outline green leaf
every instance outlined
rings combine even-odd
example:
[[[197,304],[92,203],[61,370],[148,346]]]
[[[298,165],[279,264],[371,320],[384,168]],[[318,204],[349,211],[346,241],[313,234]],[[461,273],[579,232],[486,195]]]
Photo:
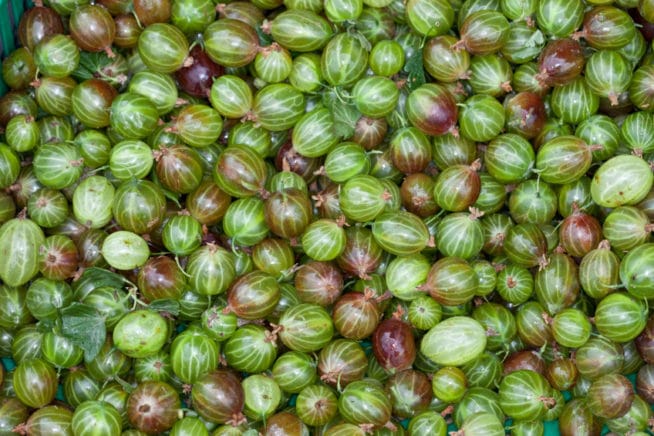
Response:
[[[51,319],[45,318],[47,319],[42,319],[36,323],[36,327],[39,332],[43,333],[47,333],[53,330],[54,329],[56,324],[55,319]]]
[[[532,34],[526,43],[525,42],[526,47],[533,48],[531,47],[539,46],[545,43],[545,38],[540,30],[536,30],[533,35]]]
[[[92,52],[80,51],[80,60],[77,68],[71,75],[79,81],[87,80],[95,77],[96,73],[100,71],[105,67],[114,61],[103,51],[101,52]]]
[[[165,197],[176,205],[176,206],[181,207],[181,204],[179,200],[179,196],[171,191],[167,189],[163,188],[162,190],[164,194]]]
[[[85,282],[89,281],[93,283],[95,289],[105,286],[116,288],[122,288],[129,282],[121,275],[105,269],[96,267],[92,267],[84,270],[79,280]]]
[[[84,357],[86,362],[93,360],[99,352],[106,339],[106,330],[105,321],[95,308],[89,305],[76,302],[61,310],[61,318],[62,324],[61,333],[73,343],[84,350]]]
[[[418,48],[412,52],[414,53],[405,62],[404,71],[408,73],[407,87],[411,91],[426,83],[425,73],[423,65],[423,58],[422,49]]]
[[[338,136],[344,139],[353,136],[357,121],[361,118],[362,114],[357,109],[353,102],[349,102],[347,97],[339,95],[339,90],[331,90],[323,95],[323,102],[326,107],[330,109],[333,118],[335,131]]]
[[[259,45],[262,47],[271,45],[274,41],[271,35],[263,31],[262,27],[257,25],[256,29],[255,29],[259,38]]]
[[[153,176],[152,180],[162,191],[167,199],[173,202],[177,206],[181,208],[180,197],[181,195],[173,192],[162,185],[157,175],[153,171]]]
[[[356,123],[361,118],[361,114],[352,103],[349,105],[342,105],[336,106],[332,112],[333,118],[334,118],[335,128],[337,135],[345,139],[350,137],[354,134]]]
[[[347,30],[349,34],[355,38],[367,52],[370,52],[372,48],[372,44],[370,42],[361,32],[356,29],[356,27],[349,27]]]
[[[149,309],[160,312],[166,312],[176,317],[179,313],[180,307],[179,301],[172,299],[159,299],[153,301],[148,305]]]

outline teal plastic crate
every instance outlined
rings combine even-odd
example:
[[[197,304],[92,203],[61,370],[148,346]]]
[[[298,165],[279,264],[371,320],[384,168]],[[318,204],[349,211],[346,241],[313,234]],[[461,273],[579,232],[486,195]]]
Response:
[[[17,47],[17,32],[18,24],[22,15],[27,9],[33,5],[32,0],[0,0],[0,61],[3,59]],[[558,427],[558,421],[549,421],[545,423],[545,436],[556,436],[559,434]],[[12,370],[15,366],[14,362],[8,358],[2,358],[0,362],[4,366],[6,370]],[[0,72],[0,96],[4,95],[8,88],[2,79],[2,75]],[[60,385],[57,394],[57,399],[64,400],[62,389]],[[633,384],[635,380],[635,374],[631,374],[629,377]],[[455,426],[450,426],[449,431],[457,430]],[[602,433],[606,434],[609,430],[605,427]],[[569,394],[565,392],[567,401],[569,398]]]
[[[27,0],[0,0],[0,59],[3,59],[16,48],[16,34],[19,21],[25,10],[31,6],[32,2]],[[7,90],[7,88],[0,74],[0,95],[4,95]]]
[[[17,30],[20,19],[23,14],[28,8],[32,6],[32,1],[24,0],[0,0],[0,61],[2,60],[17,47]],[[14,368],[14,362],[6,358],[0,360],[8,371]],[[0,96],[4,95],[7,91],[7,87],[3,80],[0,71]]]

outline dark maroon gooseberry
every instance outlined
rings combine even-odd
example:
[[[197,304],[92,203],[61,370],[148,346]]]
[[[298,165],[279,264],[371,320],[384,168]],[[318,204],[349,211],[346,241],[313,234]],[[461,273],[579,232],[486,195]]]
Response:
[[[18,38],[22,46],[27,47],[31,52],[40,41],[48,36],[56,34],[64,33],[64,27],[61,17],[52,9],[41,5],[27,10],[22,16],[18,28]]]
[[[559,239],[561,244],[568,254],[575,257],[582,257],[597,247],[601,240],[602,234],[602,227],[595,217],[579,210],[575,210],[574,212],[563,220],[559,228]]]
[[[536,352],[531,350],[521,350],[523,351],[518,351],[511,354],[503,361],[503,373],[506,375],[512,372],[520,370],[530,370],[540,374],[544,374],[546,367],[545,359]]]
[[[228,423],[234,425],[238,425],[245,421],[242,411],[244,406],[244,390],[238,377],[232,371],[217,370],[206,374],[198,379],[193,386],[191,395],[194,408],[202,417],[212,422],[221,423]]]
[[[547,114],[545,108],[542,98],[537,94],[532,92],[525,91],[512,96],[507,97],[504,101],[504,105],[506,117],[506,123],[507,131],[511,133],[516,133],[524,137],[529,139],[538,135],[542,129],[547,118]]]
[[[373,348],[373,352],[377,360],[383,368],[392,371],[400,371],[411,367],[416,356],[416,346],[414,337],[410,326],[399,319],[391,318],[381,322],[375,331],[372,338]]]
[[[75,9],[70,18],[69,25],[70,35],[80,48],[87,51],[94,52],[105,51],[110,58],[115,56],[111,48],[116,32],[116,27],[112,16],[104,7],[97,5],[84,5]]]
[[[640,13],[637,8],[632,8],[628,10],[628,12],[633,20],[637,25],[637,28],[641,33],[645,39],[645,40],[650,41],[654,38],[654,24],[646,20]]]
[[[179,396],[176,390],[171,386],[166,383],[157,381],[146,381],[139,384],[131,393],[127,402],[127,411],[129,422],[136,428],[147,433],[159,433],[170,429],[178,419],[178,412],[181,405]]]
[[[190,65],[184,66],[175,72],[175,78],[180,88],[185,92],[196,97],[206,98],[210,92],[214,79],[221,76],[224,72],[224,68],[212,61],[202,48],[200,44],[193,46],[189,53],[190,58],[189,61]]]
[[[563,85],[570,82],[582,72],[585,60],[582,48],[579,42],[569,38],[551,40],[543,50],[539,58],[539,73],[536,77],[541,83],[548,86],[559,85]]]

